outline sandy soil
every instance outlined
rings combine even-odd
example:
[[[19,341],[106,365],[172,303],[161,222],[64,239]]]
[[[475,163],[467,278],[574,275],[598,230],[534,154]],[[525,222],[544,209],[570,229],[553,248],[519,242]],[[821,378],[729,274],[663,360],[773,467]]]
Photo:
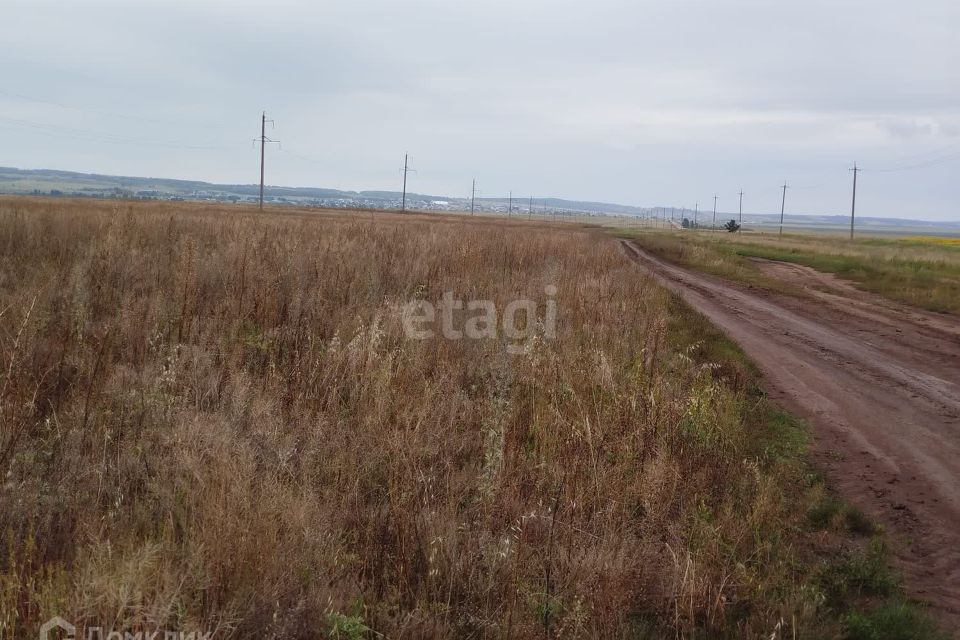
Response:
[[[895,543],[895,553],[911,596],[926,601],[949,628],[960,629],[960,318],[905,307],[861,291],[834,276],[789,263],[757,261],[766,274],[803,289],[809,295],[792,297],[738,284],[682,268],[663,261],[624,241],[626,252],[729,335],[762,370],[769,395],[787,409],[811,422],[814,438],[814,456],[834,488],[883,524]]]

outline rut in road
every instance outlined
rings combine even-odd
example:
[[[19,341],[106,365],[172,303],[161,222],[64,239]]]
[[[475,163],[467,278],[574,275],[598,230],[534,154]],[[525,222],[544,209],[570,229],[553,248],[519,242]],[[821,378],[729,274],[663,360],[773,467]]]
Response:
[[[906,308],[840,283],[828,291],[810,288],[806,297],[791,296],[737,284],[673,265],[647,253],[629,241],[621,241],[627,254],[736,341],[763,373],[765,387],[774,400],[812,425],[814,458],[840,493],[877,518],[894,538],[896,559],[905,576],[908,593],[931,604],[934,613],[954,629],[960,627],[960,318]],[[816,287],[830,286],[829,277],[797,265],[767,264],[766,273],[794,285],[807,279]]]

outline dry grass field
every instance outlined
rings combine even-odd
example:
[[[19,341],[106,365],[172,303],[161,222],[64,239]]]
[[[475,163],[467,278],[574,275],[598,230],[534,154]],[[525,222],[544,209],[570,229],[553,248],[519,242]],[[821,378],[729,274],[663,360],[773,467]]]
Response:
[[[630,229],[620,231],[623,235],[638,239],[644,247],[669,260],[728,278],[757,285],[771,285],[749,259],[753,257],[796,263],[836,275],[855,284],[862,289],[902,303],[938,312],[960,313],[960,239],[916,236],[900,238],[863,237],[851,242],[845,238],[820,234],[786,234],[781,238],[774,234],[730,234],[725,231],[669,232]]]
[[[926,630],[916,610],[901,602],[870,522],[829,495],[805,461],[803,429],[760,397],[752,368],[734,347],[630,262],[614,241],[590,229],[476,219],[288,210],[262,215],[251,209],[182,204],[4,199],[0,209],[0,638],[33,637],[38,624],[56,613],[79,624],[135,632],[159,629],[206,630],[217,638],[614,637],[832,637],[892,622]],[[414,297],[438,301],[444,292],[494,301],[499,310],[518,297],[545,303],[547,286],[556,285],[557,335],[551,340],[533,323],[526,352],[512,355],[504,338],[409,340],[401,330],[401,308]]]

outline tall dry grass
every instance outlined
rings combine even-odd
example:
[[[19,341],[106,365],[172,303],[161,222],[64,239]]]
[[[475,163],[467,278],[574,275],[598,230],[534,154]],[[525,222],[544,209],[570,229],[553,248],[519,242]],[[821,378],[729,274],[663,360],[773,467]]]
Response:
[[[747,392],[748,369],[734,356],[713,361],[707,326],[643,276],[611,242],[585,231],[476,221],[360,214],[256,214],[249,210],[182,205],[4,200],[0,210],[0,638],[32,637],[38,624],[56,613],[81,625],[123,630],[202,629],[221,637],[304,638],[328,634],[399,637],[573,637],[746,636],[822,626],[822,596],[811,586],[801,530],[804,469],[785,446],[762,441],[765,416]],[[492,298],[500,309],[517,296],[544,302],[545,285],[557,285],[558,336],[535,339],[529,354],[508,355],[503,340],[408,340],[400,329],[400,306],[415,296],[435,301],[448,289],[463,298]]]

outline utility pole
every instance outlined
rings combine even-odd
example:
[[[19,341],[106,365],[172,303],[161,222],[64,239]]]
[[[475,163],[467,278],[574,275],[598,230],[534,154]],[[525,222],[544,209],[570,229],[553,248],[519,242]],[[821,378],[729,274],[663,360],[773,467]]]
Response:
[[[718,196],[715,194],[713,198],[714,199],[713,216],[713,231],[716,231],[716,216],[717,204]]]
[[[697,202],[695,206],[695,213],[694,226],[695,230],[697,228],[698,220],[698,211],[699,203]]]
[[[476,182],[475,178],[472,183],[471,202],[471,215],[474,215],[475,205]]]
[[[402,199],[401,212],[405,212],[406,189],[407,185],[407,176],[409,171],[408,164],[408,153],[405,153],[405,156],[403,172],[403,184]]]
[[[265,110],[262,114],[261,139],[261,150],[260,173],[259,200],[259,208],[262,212],[263,206],[264,191],[265,161],[265,143],[266,139],[265,132],[266,115],[265,117]]]
[[[512,214],[512,191],[510,191],[509,195],[509,199],[508,216],[509,218]]]
[[[782,237],[784,216],[785,204],[785,197],[786,191],[789,187],[786,181],[782,187],[783,193],[782,199],[781,216],[780,221],[779,236]]]
[[[853,168],[849,170],[853,172],[853,188],[851,212],[850,237],[851,242],[854,238],[854,228],[855,212],[856,200],[857,178],[857,174],[861,171],[855,161]]]
[[[741,190],[739,193],[739,223],[740,227],[737,232],[742,231],[742,205],[744,192]]]
[[[528,216],[528,220],[532,219],[533,198],[533,196],[530,196],[529,203]]]
[[[265,145],[268,143],[280,143],[266,137],[265,132],[265,125],[268,120],[264,111],[262,114],[261,125],[261,136],[253,139],[255,144],[258,140],[261,146],[260,169],[259,202],[259,209],[263,211],[264,191],[265,161]],[[274,120],[269,120],[273,126]]]

